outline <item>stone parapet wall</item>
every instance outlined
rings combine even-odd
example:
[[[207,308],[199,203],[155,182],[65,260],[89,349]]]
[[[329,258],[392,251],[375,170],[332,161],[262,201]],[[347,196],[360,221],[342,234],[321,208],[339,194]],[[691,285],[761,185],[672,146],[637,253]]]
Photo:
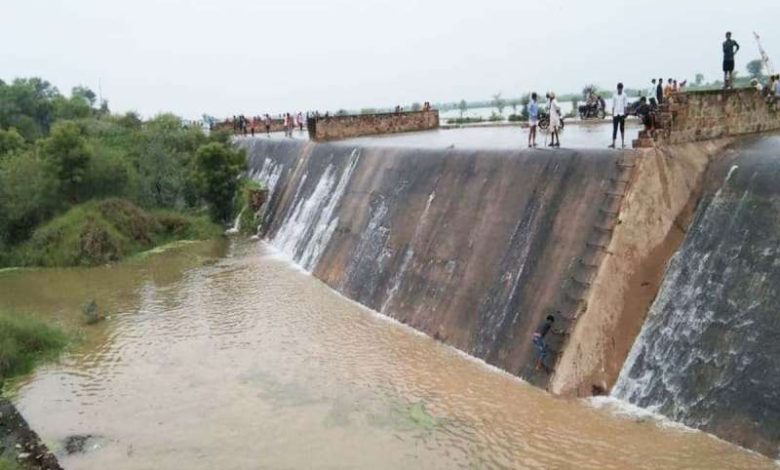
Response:
[[[439,114],[437,110],[426,111],[337,116],[310,118],[307,123],[310,139],[316,141],[331,141],[370,135],[378,135],[435,129],[439,127]]]
[[[780,112],[775,111],[767,102],[760,92],[752,88],[746,89],[696,91],[673,94],[669,97],[667,106],[662,107],[659,119],[662,129],[656,137],[657,142],[665,144],[678,144],[771,131],[780,129]]]

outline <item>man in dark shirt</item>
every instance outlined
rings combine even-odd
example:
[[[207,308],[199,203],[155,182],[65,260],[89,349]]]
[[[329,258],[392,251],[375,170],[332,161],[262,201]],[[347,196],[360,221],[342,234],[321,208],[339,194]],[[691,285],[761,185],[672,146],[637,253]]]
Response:
[[[636,114],[641,120],[644,125],[646,130],[651,137],[655,127],[655,117],[653,112],[645,97],[641,97],[640,100],[639,105],[636,110]]]
[[[548,351],[544,338],[551,329],[555,319],[553,315],[548,315],[545,320],[537,329],[533,334],[533,344],[536,350],[537,358],[535,370],[538,371],[542,369],[549,374],[550,369],[544,362],[546,358]],[[553,333],[557,333],[559,332],[553,329]]]
[[[723,54],[724,88],[731,88],[732,86],[731,80],[735,64],[734,59],[735,54],[739,51],[740,47],[736,41],[731,39],[731,32],[726,32],[726,41],[724,41],[722,46]]]
[[[660,105],[663,101],[663,82],[664,84],[663,78],[659,78],[659,80],[658,84],[656,88],[656,96],[657,104]]]

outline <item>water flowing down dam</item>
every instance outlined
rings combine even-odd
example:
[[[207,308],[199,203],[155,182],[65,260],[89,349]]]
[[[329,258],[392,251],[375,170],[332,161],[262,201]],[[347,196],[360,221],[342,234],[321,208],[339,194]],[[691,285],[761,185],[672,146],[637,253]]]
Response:
[[[778,456],[777,369],[772,367],[777,351],[778,318],[771,308],[777,298],[778,275],[777,137],[730,139],[627,152],[576,149],[554,152],[373,145],[367,140],[332,144],[247,138],[237,144],[247,149],[251,176],[267,185],[272,196],[264,213],[263,233],[271,245],[314,276],[347,297],[555,393],[583,395],[613,390],[612,395],[770,456]],[[531,334],[547,314],[555,314],[566,335],[551,337],[548,343],[557,354],[557,371],[551,376],[535,371]]]
[[[780,327],[780,149],[780,137],[770,137],[746,142],[735,148],[728,165],[712,176],[718,182],[702,202],[680,250],[672,259],[660,290],[613,391],[614,396],[657,411],[671,418],[773,456],[780,455]]]
[[[258,139],[246,141],[252,174],[271,188],[270,208],[266,213],[266,235],[271,244],[337,291],[373,309],[382,312],[502,368],[534,380],[530,333],[547,314],[555,312],[561,299],[561,289],[586,246],[594,224],[603,217],[601,201],[616,168],[617,153],[604,151],[560,151],[552,158],[545,152],[411,149],[269,141]]]

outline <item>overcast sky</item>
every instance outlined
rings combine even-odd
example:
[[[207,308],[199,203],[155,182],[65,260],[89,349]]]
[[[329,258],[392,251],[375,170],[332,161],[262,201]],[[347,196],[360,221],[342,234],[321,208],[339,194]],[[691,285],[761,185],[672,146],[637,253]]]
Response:
[[[0,0],[0,77],[6,81],[19,76],[42,76],[66,92],[79,83],[101,91],[114,111],[136,110],[147,116],[168,110],[192,119],[206,112],[214,115],[389,106],[417,101],[482,100],[499,91],[514,97],[531,90],[576,91],[590,81],[611,89],[619,79],[631,87],[644,87],[652,76],[691,78],[700,71],[709,79],[720,77],[722,36],[728,28],[744,48],[737,56],[737,69],[744,72],[745,64],[759,54],[751,31],[758,31],[770,56],[780,65],[780,0],[471,0],[207,0]]]

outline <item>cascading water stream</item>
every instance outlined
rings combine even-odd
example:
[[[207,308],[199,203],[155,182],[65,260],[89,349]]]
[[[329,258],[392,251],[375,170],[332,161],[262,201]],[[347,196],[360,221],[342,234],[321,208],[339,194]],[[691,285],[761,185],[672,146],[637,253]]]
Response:
[[[764,143],[754,144],[731,170],[709,204],[702,204],[682,247],[671,261],[657,298],[612,391],[613,396],[771,455],[780,455],[780,369],[776,363],[780,353],[780,316],[776,310],[780,300],[780,186],[780,163],[765,156],[777,154]]]
[[[290,257],[307,271],[312,271],[328,243],[338,224],[338,219],[335,214],[336,210],[359,160],[360,154],[358,150],[354,149],[344,167],[339,168],[333,163],[329,164],[319,179],[313,191],[306,197],[300,196],[307,179],[305,175],[301,180],[293,202],[293,208],[281,224],[279,229],[271,241],[272,245]]]

